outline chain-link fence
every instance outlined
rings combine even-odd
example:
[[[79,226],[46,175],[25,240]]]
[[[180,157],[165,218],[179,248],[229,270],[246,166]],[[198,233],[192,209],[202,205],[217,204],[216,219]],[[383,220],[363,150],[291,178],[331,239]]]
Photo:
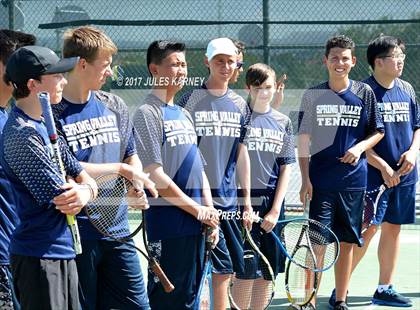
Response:
[[[241,40],[246,44],[245,67],[257,62],[269,63],[279,73],[286,73],[288,77],[282,112],[292,117],[299,105],[303,89],[327,79],[327,71],[321,67],[325,41],[334,34],[347,34],[356,42],[358,63],[351,73],[352,79],[363,79],[369,75],[369,69],[365,57],[367,43],[381,33],[397,36],[403,39],[407,47],[407,55],[403,78],[410,82],[419,94],[420,88],[420,0],[354,0],[350,1],[332,0],[135,0],[118,1],[114,0],[78,0],[74,1],[54,0],[2,0],[0,6],[0,27],[17,29],[36,34],[38,43],[60,51],[62,32],[68,27],[91,24],[96,25],[106,31],[119,47],[119,53],[114,59],[116,78],[105,86],[107,90],[118,93],[133,108],[138,105],[149,86],[144,83],[148,76],[145,53],[148,44],[157,39],[172,39],[186,42],[188,49],[187,55],[189,76],[200,81],[206,77],[207,70],[203,63],[205,47],[212,38],[225,36]],[[296,173],[289,188],[288,203],[298,203],[297,193],[299,187],[299,171],[295,169]],[[245,83],[243,74],[234,88],[241,89]]]

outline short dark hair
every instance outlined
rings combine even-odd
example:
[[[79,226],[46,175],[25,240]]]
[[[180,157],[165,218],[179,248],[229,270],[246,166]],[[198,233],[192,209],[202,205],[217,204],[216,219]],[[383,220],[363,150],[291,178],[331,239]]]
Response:
[[[350,49],[353,57],[355,49],[355,44],[353,40],[348,37],[344,35],[339,35],[331,38],[326,42],[325,51],[325,56],[328,57],[329,53],[332,48],[339,48]]]
[[[399,47],[405,53],[405,44],[401,39],[394,37],[381,34],[381,35],[370,42],[367,49],[367,59],[368,63],[373,70],[375,67],[375,62],[376,58],[387,55],[390,50]]]
[[[248,87],[253,86],[257,86],[257,87],[264,83],[270,76],[273,76],[274,80],[276,80],[276,75],[274,70],[269,66],[265,64],[261,63],[256,63],[248,68],[248,69],[245,76],[246,84]]]
[[[5,66],[9,58],[12,53],[19,48],[23,46],[30,45],[35,45],[36,41],[36,37],[34,35],[22,32],[5,29],[0,29],[0,60]]]
[[[177,42],[166,40],[159,40],[152,42],[149,46],[147,50],[147,58],[146,56],[147,63],[147,67],[151,75],[149,67],[151,63],[159,65],[165,57],[166,58],[170,53],[177,52],[185,52],[186,48],[185,44],[181,42]]]
[[[239,54],[244,52],[245,50],[245,43],[239,40],[233,39],[230,40],[234,43],[234,44],[237,49],[238,53]]]
[[[13,83],[7,76],[7,74],[4,74],[3,77],[4,82],[8,85],[12,84],[13,86],[13,90],[12,95],[15,100],[17,100],[28,97],[30,95],[30,91],[28,88],[26,83]],[[41,76],[33,78],[36,80],[41,81]]]

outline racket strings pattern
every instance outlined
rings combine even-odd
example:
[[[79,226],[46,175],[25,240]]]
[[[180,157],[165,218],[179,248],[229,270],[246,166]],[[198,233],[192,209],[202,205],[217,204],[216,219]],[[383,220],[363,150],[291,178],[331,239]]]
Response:
[[[318,222],[310,219],[302,219],[288,222],[283,228],[281,232],[281,241],[286,251],[289,255],[292,261],[301,267],[308,269],[320,271],[330,268],[336,261],[339,251],[339,247],[337,238],[329,228]],[[316,268],[314,269],[313,262],[308,260],[307,250],[313,253],[310,255],[314,255]],[[298,251],[294,253],[297,247],[305,247],[306,251]],[[303,236],[301,235],[303,230],[304,232]]]
[[[136,246],[132,239],[142,228],[146,229],[146,223],[141,210],[129,207],[130,199],[130,191],[134,190],[133,183],[117,173],[106,174],[95,179],[98,186],[98,197],[84,208],[90,221],[97,230],[105,236],[109,237],[114,240],[128,245],[134,248],[148,260],[149,267],[161,283],[165,291],[169,293],[175,289],[172,283],[171,283],[154,257],[150,255],[146,240],[144,237],[145,251]],[[132,221],[131,225],[129,221]]]
[[[290,261],[289,260],[286,269],[286,275],[285,279],[286,287],[286,291],[289,301],[293,304],[302,306],[308,304],[312,299],[317,289],[319,273],[313,271],[314,268],[306,269],[299,266],[295,264]],[[309,267],[311,265],[315,268],[316,264],[315,258],[311,252],[306,246],[301,246],[295,253],[295,255],[306,256],[306,263]]]
[[[243,274],[256,274],[257,277],[248,278],[243,276],[237,277],[236,275],[232,276],[229,291],[229,297],[232,309],[253,309],[257,310],[262,309],[267,309],[271,302],[274,296],[275,286],[275,279],[273,270],[267,258],[263,254],[253,240],[249,231],[245,230],[246,243],[248,243],[248,247],[244,252],[245,269]]]
[[[135,223],[141,223],[142,214],[140,210],[131,208],[128,207],[127,196],[129,190],[133,188],[131,182],[121,176],[112,174],[98,177],[96,181],[98,185],[98,193],[97,198],[86,207],[86,211],[89,215],[90,220],[95,227],[104,234],[123,241],[130,239],[139,231],[140,227],[137,225],[129,225],[129,220],[137,221]]]
[[[199,293],[199,298],[198,309],[201,310],[210,310],[212,309],[211,300],[211,285],[212,285],[211,281],[211,277],[206,276],[203,280],[204,281],[201,285],[201,290]],[[204,271],[206,274],[210,272],[211,274],[211,270],[207,271],[207,270]]]

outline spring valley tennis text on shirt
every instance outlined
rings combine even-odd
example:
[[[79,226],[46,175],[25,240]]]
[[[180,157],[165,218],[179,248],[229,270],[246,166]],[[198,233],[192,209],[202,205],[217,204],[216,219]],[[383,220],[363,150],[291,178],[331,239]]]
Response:
[[[171,145],[169,146],[174,147],[178,145],[189,144],[197,144],[197,139],[192,123],[188,120],[164,120],[164,128],[167,142]]]
[[[362,107],[350,105],[317,105],[316,110],[317,121],[319,126],[338,126],[357,127],[358,125],[362,109]]]
[[[198,136],[219,136],[240,137],[241,131],[241,114],[236,112],[220,111],[199,111],[194,113],[196,130]]]
[[[63,129],[65,133],[68,144],[74,153],[80,149],[86,149],[93,146],[111,143],[120,143],[120,136],[118,128],[116,116],[114,115],[109,115],[107,116],[97,117],[69,124],[63,125]]]
[[[380,112],[383,117],[384,122],[392,122],[390,123],[399,122],[409,122],[410,120],[410,103],[408,102],[378,102],[378,107]]]

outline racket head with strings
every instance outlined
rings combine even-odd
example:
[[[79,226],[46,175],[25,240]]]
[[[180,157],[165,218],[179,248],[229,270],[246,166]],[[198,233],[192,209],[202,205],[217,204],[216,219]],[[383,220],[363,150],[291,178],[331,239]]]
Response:
[[[305,269],[309,269],[318,272],[322,272],[331,268],[337,261],[339,254],[339,240],[332,230],[325,225],[315,220],[302,218],[297,218],[289,220],[279,221],[277,222],[283,225],[281,232],[280,238],[272,232],[270,233],[289,260],[301,267]],[[317,258],[317,263],[315,267],[313,265],[306,263],[306,255],[293,255],[294,251],[298,246],[308,246]],[[305,238],[301,238],[301,232],[306,226]]]
[[[289,260],[288,259],[285,275],[285,288],[288,299],[291,304],[302,306],[306,305],[311,301],[315,294],[318,283],[318,273],[310,269],[306,269],[301,267]],[[316,269],[317,264],[315,255],[311,248],[307,245],[303,245],[302,238],[310,238],[306,235],[309,225],[303,225],[299,237],[297,244],[291,256],[293,259],[295,256],[302,257],[306,256],[306,265],[314,267],[311,269]],[[303,218],[309,218],[309,211],[310,203],[309,196],[306,195],[303,207]]]
[[[143,217],[142,210],[130,207],[130,191],[136,191],[131,181],[118,173],[111,173],[100,176],[95,179],[98,187],[98,194],[95,200],[86,205],[84,209],[89,220],[92,224],[101,234],[114,240],[131,246],[141,253],[148,261],[150,267],[154,274],[158,277],[166,292],[174,291],[174,287],[165,274],[160,266],[155,259],[136,246],[132,239],[141,229],[145,225],[142,221]]]
[[[213,309],[212,290],[212,271],[211,254],[213,242],[210,237],[212,230],[210,227],[205,227],[205,248],[204,265],[203,272],[196,298],[193,309],[196,310],[209,310]]]
[[[304,306],[308,304],[313,298],[316,292],[318,286],[319,278],[319,273],[312,270],[303,268],[295,264],[289,259],[286,267],[285,278],[285,286],[287,297],[290,303],[295,305]],[[307,255],[307,264],[312,264],[315,268],[316,264],[315,257],[311,253],[311,251],[305,246],[303,246],[298,248],[295,254],[300,256]]]
[[[378,189],[371,191],[367,191],[365,196],[364,203],[363,214],[362,233],[364,233],[374,222],[376,215],[378,205],[384,192],[386,191],[387,187],[384,183]]]
[[[134,190],[132,182],[123,176],[117,173],[111,173],[100,176],[95,179],[98,187],[98,194],[96,198],[87,205],[84,209],[92,225],[102,234],[115,240],[123,242],[131,239],[141,230],[142,214],[141,210],[129,207],[129,202],[127,196],[130,191]]]
[[[244,231],[245,235],[245,243],[246,241],[251,249],[244,251],[245,269],[256,270],[260,273],[256,274],[260,277],[249,279],[244,279],[232,275],[228,293],[230,303],[232,309],[267,309],[270,305],[274,297],[275,287],[275,278],[274,273],[269,261],[261,251],[255,242],[249,230],[245,227]]]

